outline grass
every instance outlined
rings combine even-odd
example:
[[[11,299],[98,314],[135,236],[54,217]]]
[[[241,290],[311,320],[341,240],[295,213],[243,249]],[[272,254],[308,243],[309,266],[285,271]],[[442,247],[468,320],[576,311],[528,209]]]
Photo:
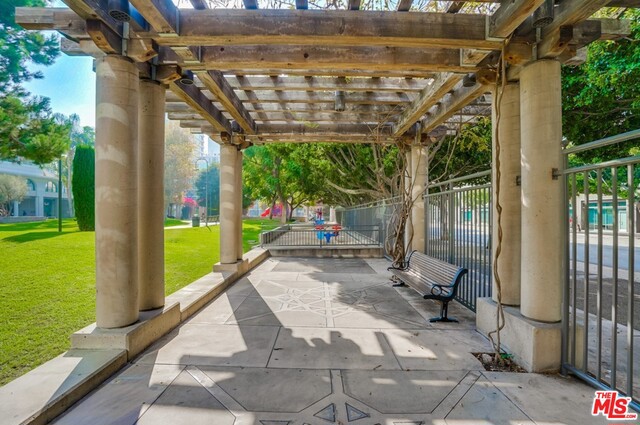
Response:
[[[185,221],[176,219],[166,218],[165,217],[164,226],[167,227],[171,227],[184,225],[190,223],[190,221]]]
[[[0,386],[5,384],[68,349],[70,335],[77,330],[95,321],[95,256],[93,232],[79,232],[74,220],[63,220],[63,233],[58,233],[56,220],[34,223],[0,224],[0,315]],[[211,271],[212,265],[219,260],[219,226],[165,230],[165,276],[166,294],[172,293]],[[245,251],[256,245],[260,230],[277,227],[277,222],[261,219],[248,219],[243,222],[243,244]]]

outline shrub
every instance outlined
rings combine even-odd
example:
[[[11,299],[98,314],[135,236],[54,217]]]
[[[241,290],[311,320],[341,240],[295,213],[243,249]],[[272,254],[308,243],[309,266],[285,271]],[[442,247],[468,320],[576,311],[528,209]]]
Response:
[[[95,152],[94,148],[90,146],[80,145],[76,149],[73,161],[73,169],[72,184],[75,207],[75,211],[79,229],[82,231],[95,231]]]

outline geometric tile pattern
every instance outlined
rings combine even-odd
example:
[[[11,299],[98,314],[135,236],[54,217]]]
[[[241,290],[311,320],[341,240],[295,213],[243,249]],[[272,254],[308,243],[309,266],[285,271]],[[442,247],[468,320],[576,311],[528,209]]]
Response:
[[[122,371],[55,420],[53,424],[88,425],[151,425],[160,424],[193,425],[428,425],[479,425],[552,423],[556,425],[607,423],[604,417],[591,417],[590,410],[593,390],[580,383],[566,384],[568,380],[539,375],[486,373],[470,352],[491,350],[489,342],[476,331],[474,315],[454,302],[450,307],[461,323],[429,323],[426,319],[439,314],[439,304],[424,300],[411,289],[390,287],[387,260],[269,259],[227,290],[187,322],[161,339]]]

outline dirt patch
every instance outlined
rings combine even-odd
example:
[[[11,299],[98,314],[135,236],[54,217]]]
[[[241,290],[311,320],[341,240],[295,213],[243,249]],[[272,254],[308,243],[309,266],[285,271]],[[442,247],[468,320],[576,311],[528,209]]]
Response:
[[[496,363],[495,358],[495,353],[472,353],[483,365],[486,371],[504,372],[527,373],[527,371],[514,362],[510,355],[505,353],[501,354],[501,361]]]

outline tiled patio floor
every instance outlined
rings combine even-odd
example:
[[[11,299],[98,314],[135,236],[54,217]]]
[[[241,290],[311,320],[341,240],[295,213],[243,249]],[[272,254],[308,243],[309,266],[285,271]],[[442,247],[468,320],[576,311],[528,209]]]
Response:
[[[59,418],[55,424],[204,424],[309,425],[332,424],[380,425],[443,424],[453,425],[542,424],[606,424],[606,419],[589,414],[594,390],[578,381],[557,376],[485,372],[471,353],[491,351],[490,343],[475,330],[474,315],[456,303],[449,310],[461,323],[432,324],[425,320],[438,314],[438,304],[423,300],[410,289],[390,287],[386,260],[270,258],[179,328],[161,339],[138,359]]]

